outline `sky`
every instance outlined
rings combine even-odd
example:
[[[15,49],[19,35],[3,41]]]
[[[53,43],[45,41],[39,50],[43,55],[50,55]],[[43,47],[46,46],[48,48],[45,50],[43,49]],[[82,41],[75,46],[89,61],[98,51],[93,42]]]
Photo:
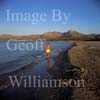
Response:
[[[86,34],[93,33],[100,33],[100,0],[0,0],[0,34],[19,34],[17,35],[24,34],[41,34],[45,32],[54,31],[66,32],[67,31],[70,29],[73,29]],[[23,17],[22,16],[23,20],[22,22],[19,16],[19,20],[17,22],[16,19],[12,21],[12,14],[14,14],[15,13],[21,13]],[[37,14],[35,13],[39,14],[36,16],[38,16],[37,21],[38,19],[38,23],[32,24],[32,18],[33,20],[32,14]],[[26,16],[25,13],[28,13],[28,21],[25,21]],[[8,17],[7,12],[9,9],[9,22],[7,19]],[[43,21],[41,21],[40,15],[45,17],[43,17]],[[56,12],[58,11],[60,11],[61,12]],[[55,19],[55,20],[53,19],[54,17]],[[66,23],[64,22],[67,21]],[[53,12],[54,10],[55,12]],[[57,20],[58,18],[58,22]]]

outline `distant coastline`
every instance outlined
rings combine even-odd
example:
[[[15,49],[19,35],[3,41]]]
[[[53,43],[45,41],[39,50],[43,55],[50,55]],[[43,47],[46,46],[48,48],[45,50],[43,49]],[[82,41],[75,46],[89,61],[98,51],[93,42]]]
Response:
[[[66,32],[54,32],[56,31],[52,32],[48,32],[38,35],[33,35],[35,34],[31,35],[10,35],[4,34],[0,35],[0,41],[5,41],[6,40],[13,39],[27,41],[33,41],[39,39],[46,39],[50,41],[58,41],[63,40],[61,41],[65,40],[64,41],[74,40],[78,41],[76,40],[82,41],[80,40],[87,41],[93,41],[91,40],[96,41],[100,40],[100,34],[87,34],[81,33],[75,30],[71,30],[73,29],[70,30]]]

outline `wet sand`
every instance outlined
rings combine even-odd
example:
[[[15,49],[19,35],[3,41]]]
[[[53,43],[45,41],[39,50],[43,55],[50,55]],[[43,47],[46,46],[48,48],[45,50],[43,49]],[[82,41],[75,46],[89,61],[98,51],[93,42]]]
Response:
[[[0,93],[0,100],[2,98],[4,100],[4,99],[7,100],[5,99],[10,100],[37,100],[36,97],[36,95],[35,95],[37,92],[38,88],[33,88],[35,87],[31,88],[33,87],[29,88],[31,87],[27,88],[21,87],[18,88],[17,86],[15,87],[9,86],[11,87],[9,87],[1,92]],[[44,61],[36,65],[31,64],[27,66],[26,67],[26,68],[20,70],[20,74],[18,70],[17,74],[18,72],[17,76],[24,75],[28,76],[29,75],[33,76],[34,75],[41,75],[41,77],[44,75],[49,78],[51,76],[48,76],[47,71],[48,69],[47,60],[44,60]],[[11,75],[14,75],[15,71],[14,73]],[[8,75],[7,73],[6,77]],[[42,70],[41,68],[42,66]]]
[[[4,100],[41,100],[39,99],[44,100],[61,100],[62,97],[63,99],[63,97],[68,99],[69,98],[70,98],[71,93],[72,89],[70,88],[34,88],[34,87],[29,88],[19,87],[21,88],[15,87],[10,86],[10,87],[7,88],[0,92],[0,99],[2,98]],[[8,75],[18,75],[20,78],[20,75],[27,75],[25,76],[32,75],[30,76],[35,75],[39,75],[43,78],[51,79],[52,78],[58,79],[59,78],[68,78],[72,76],[70,75],[67,76],[67,77],[64,75],[63,74],[64,71],[68,68],[68,69],[72,67],[69,63],[68,65],[67,58],[65,60],[65,56],[69,49],[68,47],[68,49],[62,52],[57,56],[48,60],[49,59],[46,59],[42,61],[35,65],[34,64],[34,63],[31,64],[25,67],[19,71],[17,71],[11,74],[12,73],[10,73],[4,76],[6,76],[6,79]]]

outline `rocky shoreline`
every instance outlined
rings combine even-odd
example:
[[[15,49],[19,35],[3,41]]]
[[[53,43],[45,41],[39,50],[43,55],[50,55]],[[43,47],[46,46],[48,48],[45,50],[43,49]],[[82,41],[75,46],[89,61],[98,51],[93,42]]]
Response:
[[[85,80],[85,87],[83,88],[74,88],[72,93],[72,97],[71,95],[72,100],[99,100],[100,98],[100,42],[76,42],[76,46],[75,46],[71,49],[69,50],[68,54],[70,61],[70,63],[74,66],[76,66],[80,68],[84,68],[87,72],[88,73],[82,74],[79,76]]]
[[[39,89],[37,93],[35,93],[36,100],[70,100],[99,100],[100,98],[99,91],[100,93],[100,64],[99,66],[100,60],[100,43],[98,42],[74,42],[75,44],[70,48],[65,51],[60,53],[55,59],[55,63],[53,64],[52,68],[49,68],[47,72],[51,75],[53,79],[71,79],[81,78],[85,80],[85,85],[84,89],[83,87],[76,88],[78,87],[73,88],[69,87],[55,88],[47,88]],[[78,71],[74,70],[76,68],[80,72],[76,73]],[[70,72],[65,72],[68,71]],[[82,72],[81,70],[82,68]],[[31,68],[31,65],[30,66]]]

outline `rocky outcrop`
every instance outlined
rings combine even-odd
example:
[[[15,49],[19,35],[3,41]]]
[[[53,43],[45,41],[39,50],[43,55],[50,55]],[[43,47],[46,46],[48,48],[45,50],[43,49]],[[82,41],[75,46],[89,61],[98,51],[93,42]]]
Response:
[[[44,38],[53,39],[61,38],[62,34],[61,32],[47,32],[43,34]]]
[[[72,100],[99,100],[100,98],[100,43],[98,42],[83,42],[79,43],[79,42],[75,44],[78,45],[74,47],[70,50],[69,51],[68,53],[71,64],[80,68],[85,68],[86,71],[87,69],[87,73],[81,76],[79,76],[85,80],[85,87],[83,88],[75,88],[73,91]]]
[[[70,37],[81,37],[82,35],[82,34],[72,29],[67,32],[63,33],[63,36]]]

